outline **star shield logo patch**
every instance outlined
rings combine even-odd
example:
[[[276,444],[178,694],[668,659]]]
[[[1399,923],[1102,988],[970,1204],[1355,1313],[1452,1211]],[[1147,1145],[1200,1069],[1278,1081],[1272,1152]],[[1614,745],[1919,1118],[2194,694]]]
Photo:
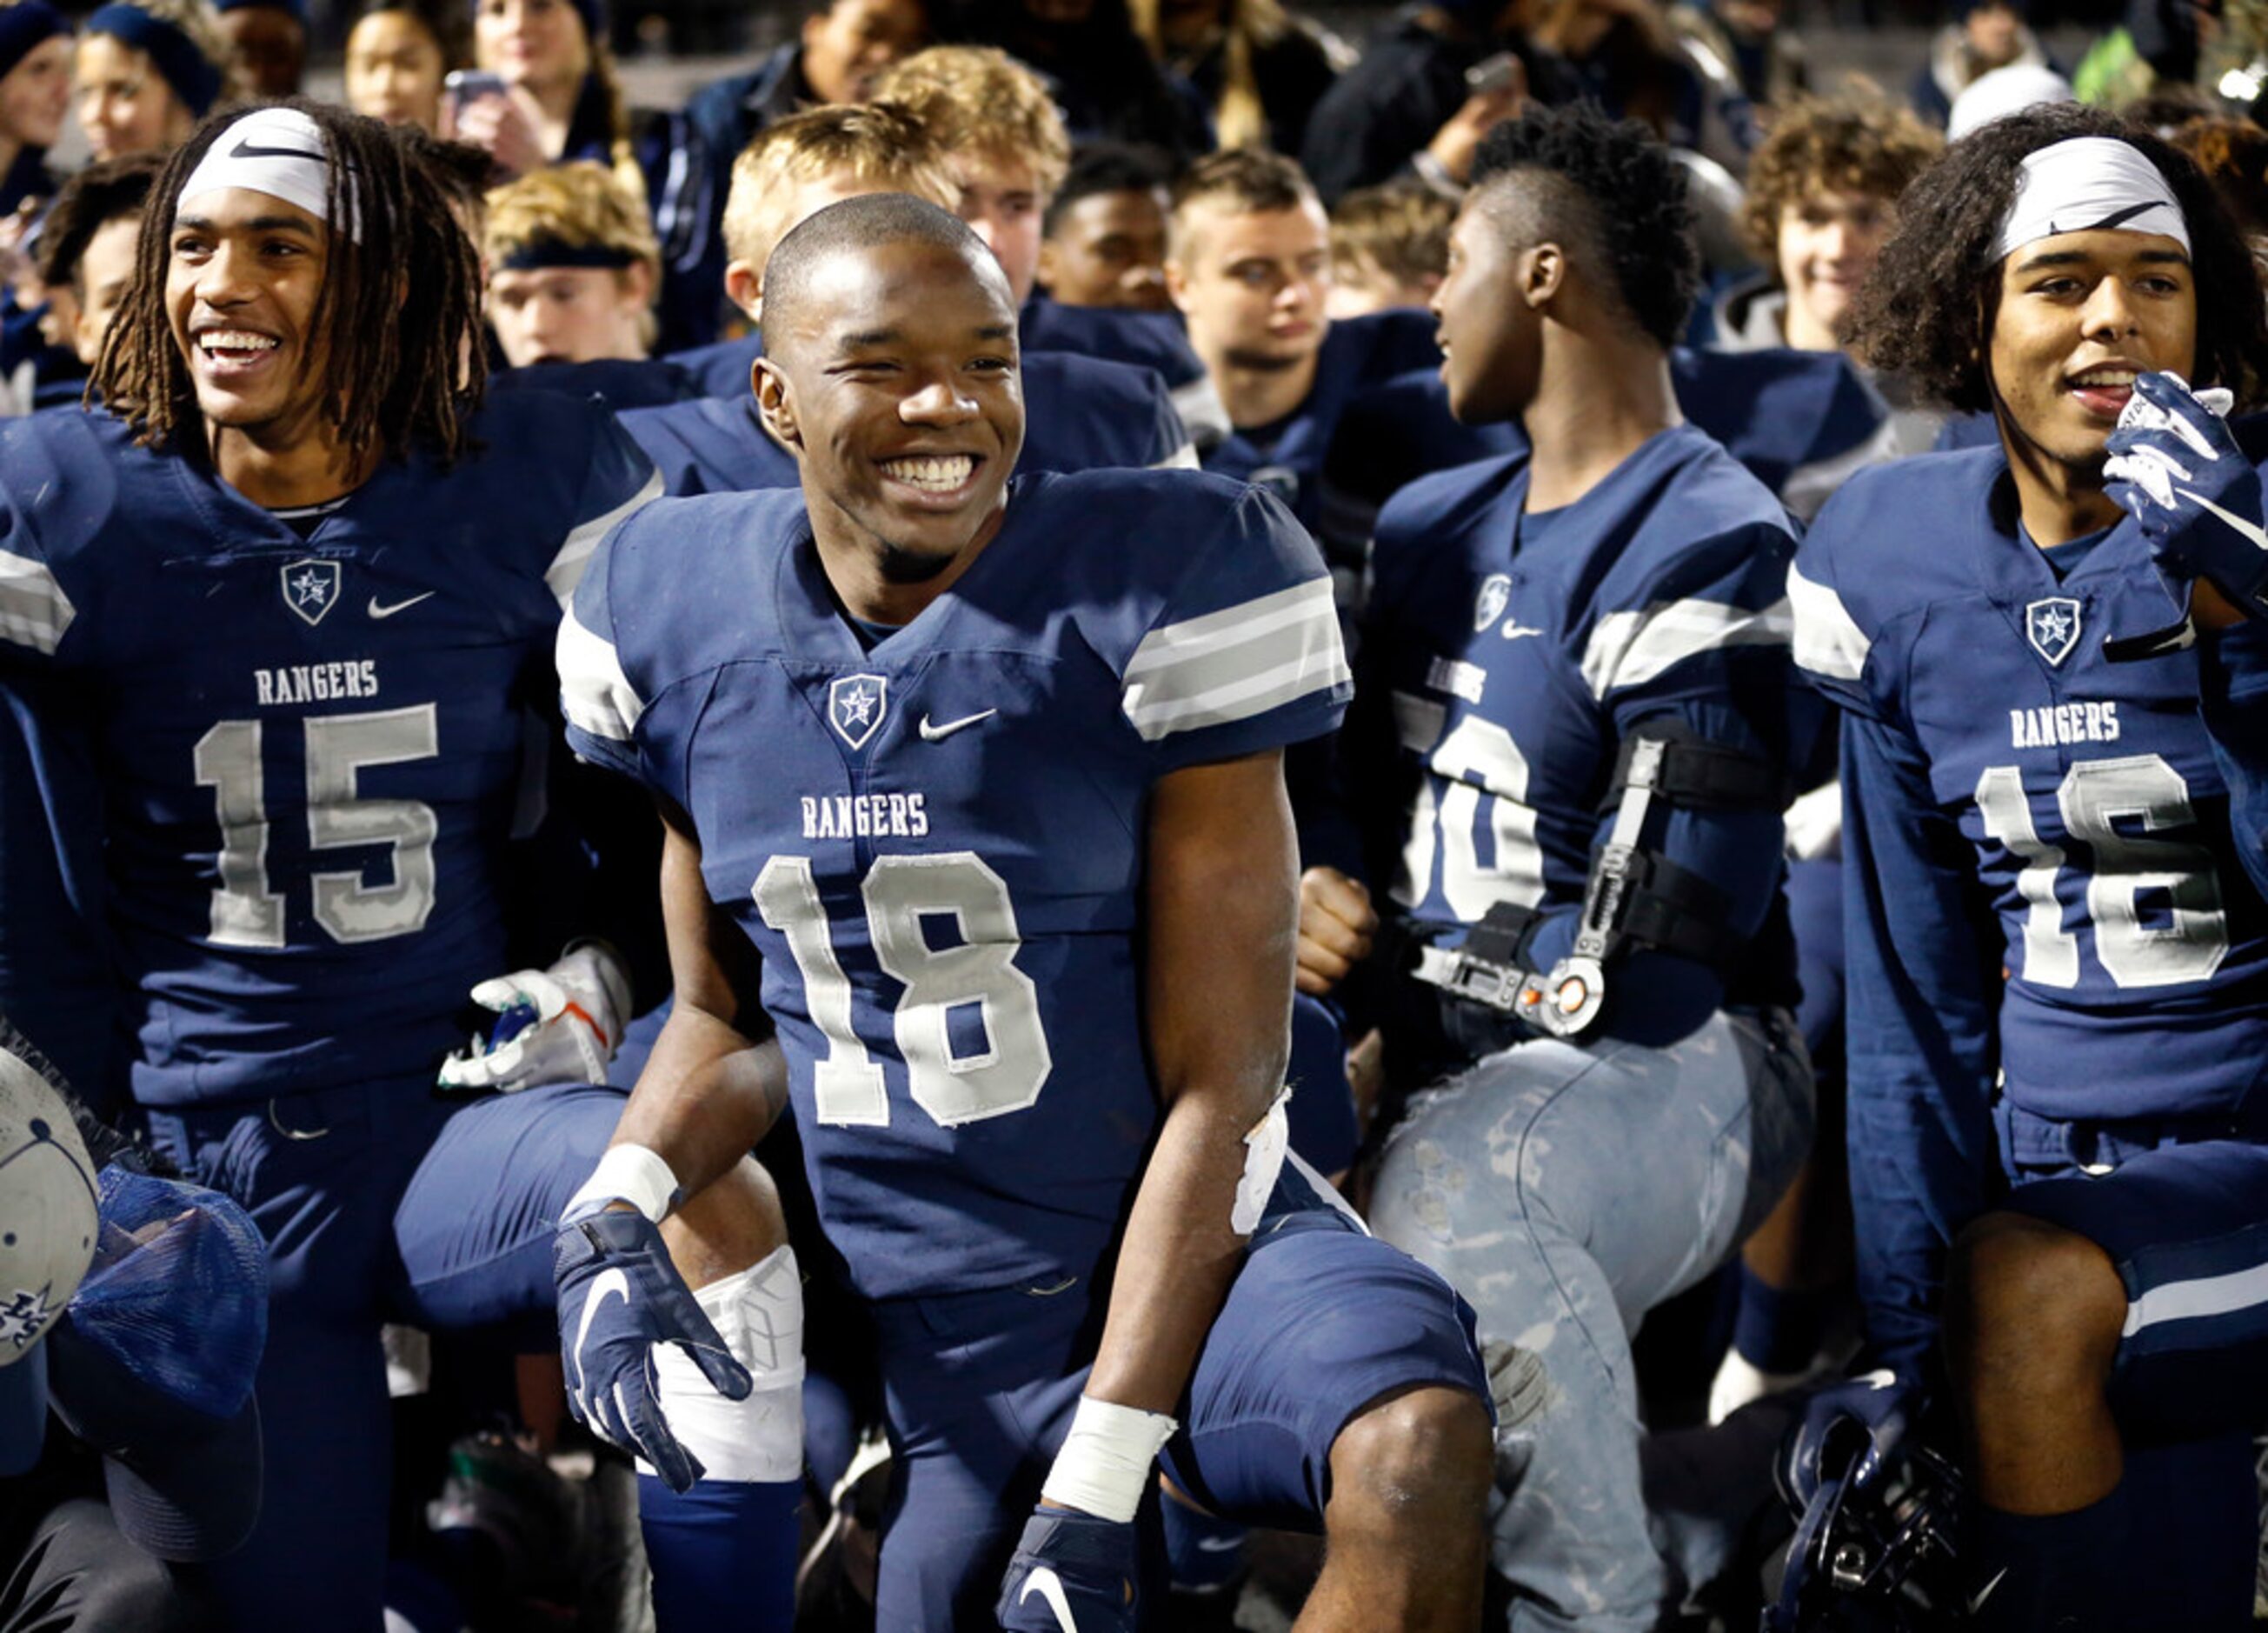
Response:
[[[2071,597],[2050,597],[2030,602],[2026,610],[2025,624],[2029,643],[2051,666],[2058,666],[2078,645],[2080,630],[2080,602]]]
[[[1504,610],[1508,602],[1511,585],[1508,574],[1491,574],[1483,583],[1477,595],[1474,616],[1474,628],[1476,632],[1487,630]]]
[[[339,600],[342,575],[340,563],[306,558],[280,568],[282,589],[286,606],[310,626],[319,624]]]
[[[830,683],[828,714],[830,725],[852,750],[862,749],[882,723],[887,709],[887,680],[878,676],[861,674],[840,677]]]

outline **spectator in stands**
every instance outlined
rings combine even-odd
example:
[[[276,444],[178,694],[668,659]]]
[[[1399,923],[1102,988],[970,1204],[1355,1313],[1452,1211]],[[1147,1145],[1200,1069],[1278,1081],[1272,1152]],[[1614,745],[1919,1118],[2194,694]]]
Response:
[[[1210,114],[1219,147],[1267,145],[1293,155],[1300,150],[1313,110],[1338,74],[1356,60],[1352,48],[1322,26],[1290,12],[1277,0],[1129,0],[1133,26],[1157,61],[1193,86]]]
[[[1055,301],[1071,306],[1169,311],[1163,277],[1171,167],[1158,151],[1107,143],[1079,151],[1043,213],[1038,283]]]
[[[609,48],[601,0],[479,0],[473,24],[476,65],[504,78],[506,92],[477,96],[457,109],[448,135],[486,147],[507,178],[565,160],[588,159],[608,166],[648,212],[662,255],[663,284],[659,307],[663,345],[669,350],[702,344],[716,337],[721,311],[716,296],[722,260],[716,226],[721,203],[706,147],[683,112],[631,115]]]
[[[142,151],[170,151],[185,139],[198,120],[217,102],[240,92],[231,65],[231,49],[206,0],[136,0],[104,5],[90,16],[78,42],[76,68],[78,120],[95,159],[107,159]]]
[[[1567,87],[1553,63],[1527,43],[1518,22],[1527,0],[1491,7],[1485,0],[1454,0],[1454,4],[1407,10],[1368,45],[1359,63],[1341,76],[1316,107],[1299,158],[1327,205],[1355,187],[1381,183],[1412,167],[1430,184],[1452,196],[1462,188],[1479,140],[1490,128],[1515,114],[1529,92],[1548,101],[1561,100]],[[1482,70],[1480,84],[1469,83],[1468,74]]]
[[[1344,196],[1329,214],[1329,241],[1332,283],[1327,302],[1328,315],[1336,320],[1398,308],[1426,309],[1447,270],[1448,233],[1455,213],[1455,204],[1440,194],[1417,185],[1405,183],[1357,189]]]
[[[278,99],[300,93],[308,46],[306,0],[213,0],[223,33],[235,49],[237,63],[251,94]]]
[[[2026,23],[2027,0],[1953,0],[1953,18],[1933,39],[1929,62],[1916,74],[1909,93],[1916,111],[1941,129],[1947,124],[1954,100],[1975,80],[1992,70],[2020,63],[2060,70]]]
[[[1573,94],[1594,103],[1611,118],[1632,117],[1649,126],[1662,141],[1675,148],[1700,150],[1710,106],[1700,76],[1682,52],[1653,0],[1548,0],[1531,33],[1535,47],[1554,53],[1573,82]],[[1727,158],[1721,147],[1712,156]]]
[[[2268,260],[2268,133],[2247,119],[2211,118],[2196,120],[2176,129],[2167,139],[2197,163],[2252,247],[2257,260]]]
[[[471,58],[470,31],[460,8],[446,0],[377,0],[357,20],[347,40],[344,69],[346,101],[353,110],[392,125],[412,124],[431,135],[441,127],[443,87],[446,74],[468,66]]]
[[[535,171],[495,190],[489,197],[482,238],[490,323],[511,366],[644,358],[651,351],[656,327],[652,307],[659,271],[659,251],[644,214],[604,167],[583,160]]]
[[[1764,270],[1725,292],[1712,305],[1708,344],[1731,351],[1781,345],[1821,351],[1844,349],[1852,304],[1893,225],[1897,197],[1939,151],[1941,141],[1911,112],[1879,99],[1854,97],[1800,103],[1784,111],[1750,162],[1743,226],[1751,250]]]
[[[1125,0],[970,0],[961,30],[968,40],[995,46],[1047,76],[1071,134],[1077,141],[1116,140],[1155,144],[1184,162],[1215,146],[1203,100],[1188,82],[1165,71],[1152,58],[1134,28]]]
[[[868,100],[874,79],[889,65],[928,45],[932,32],[926,0],[812,0],[796,38],[774,49],[751,70],[713,82],[695,93],[687,105],[687,115],[700,133],[715,169],[717,193],[723,198],[735,159],[761,130],[804,107]]]
[[[71,29],[68,20],[44,0],[17,0],[0,8],[0,216],[11,216],[29,199],[49,196],[55,186],[45,167],[46,154],[60,136],[70,94]]]
[[[48,293],[51,343],[74,351],[83,365],[91,368],[134,274],[136,236],[149,191],[163,161],[158,155],[144,153],[95,163],[74,175],[59,192],[45,220],[40,240],[38,273]],[[78,395],[78,381],[63,382],[63,398],[75,403]]]

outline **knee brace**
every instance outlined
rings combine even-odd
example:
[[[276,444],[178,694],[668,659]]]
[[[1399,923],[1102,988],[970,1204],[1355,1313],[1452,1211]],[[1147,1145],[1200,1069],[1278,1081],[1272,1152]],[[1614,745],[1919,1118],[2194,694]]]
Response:
[[[799,1481],[803,1463],[801,1399],[803,1308],[799,1267],[792,1248],[783,1245],[751,1267],[696,1289],[694,1297],[716,1326],[731,1354],[750,1371],[755,1385],[747,1398],[733,1402],[718,1393],[688,1356],[674,1345],[659,1346],[654,1357],[660,1403],[674,1435],[704,1464],[706,1482],[774,1482]],[[639,1472],[653,1473],[642,1460]]]

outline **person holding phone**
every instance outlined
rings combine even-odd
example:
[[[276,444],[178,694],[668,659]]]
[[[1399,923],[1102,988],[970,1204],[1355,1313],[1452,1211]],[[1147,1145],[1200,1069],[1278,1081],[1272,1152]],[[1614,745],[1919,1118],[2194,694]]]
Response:
[[[603,0],[480,0],[474,13],[474,59],[481,77],[461,77],[446,102],[443,134],[487,149],[508,178],[567,160],[587,159],[608,166],[649,212],[663,255],[659,349],[667,352],[704,344],[717,338],[721,314],[722,248],[717,224],[722,202],[706,144],[683,112],[630,112],[615,65]]]

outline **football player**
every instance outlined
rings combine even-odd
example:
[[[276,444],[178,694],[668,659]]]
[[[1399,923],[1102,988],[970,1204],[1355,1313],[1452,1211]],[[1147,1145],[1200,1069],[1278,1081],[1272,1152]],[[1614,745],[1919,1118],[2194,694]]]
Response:
[[[132,278],[94,375],[106,411],[34,416],[0,432],[0,654],[39,725],[99,769],[102,802],[59,824],[30,778],[0,785],[0,856],[52,854],[58,829],[99,848],[121,1013],[133,1031],[126,1081],[155,1142],[186,1173],[242,1202],[269,1245],[272,1302],[257,1396],[266,1430],[268,1497],[250,1542],[213,1570],[234,1627],[378,1629],[386,1554],[389,1419],[379,1326],[387,1318],[438,1328],[520,1320],[549,1309],[553,1223],[612,1132],[621,1097],[590,1086],[446,1101],[432,1093],[470,984],[508,961],[503,884],[531,661],[541,669],[561,610],[601,533],[659,491],[649,463],[599,409],[535,393],[476,412],[465,368],[480,335],[476,255],[425,172],[377,122],[312,103],[214,115],[169,161],[150,193]],[[600,1052],[624,999],[593,954],[578,950],[548,973]],[[28,956],[40,920],[9,916],[2,1002],[38,1017],[56,973]],[[744,1270],[764,1246],[743,1231],[688,1252],[696,1284]],[[745,1221],[750,1193],[727,1185],[713,1211]]]
[[[1331,727],[1349,684],[1326,575],[1311,543],[1266,493],[1185,473],[1011,474],[1023,435],[1013,295],[983,241],[938,206],[891,194],[831,204],[786,236],[765,269],[769,351],[756,381],[765,425],[800,461],[802,491],[666,500],[602,545],[559,641],[572,743],[651,788],[670,826],[663,875],[678,1001],[607,1159],[622,1201],[562,1239],[562,1330],[622,1270],[631,1313],[664,1333],[683,1297],[637,1238],[749,1149],[780,1109],[779,1056],[752,1042],[774,1025],[821,1220],[877,1325],[901,1488],[880,1560],[880,1624],[939,1630],[994,1624],[1049,1633],[1132,1629],[1141,1615],[1139,1526],[1164,1468],[1182,1492],[1232,1517],[1324,1529],[1330,1544],[1303,1627],[1470,1629],[1479,1616],[1489,1386],[1458,1302],[1440,1278],[1368,1236],[1285,1147],[1280,1100],[1292,989],[1295,859],[1278,759],[1284,743]],[[652,1422],[637,1366],[600,1363],[589,1387]]]
[[[1857,319],[1869,356],[1958,412],[1992,414],[1993,446],[1909,461],[1858,477],[1822,511],[1790,576],[1799,662],[1842,708],[1851,1164],[1868,1338],[1881,1371],[1830,1399],[1869,1416],[1941,1392],[1961,1424],[1970,1492],[1962,1554],[1972,1622],[1980,1628],[2235,1628],[2250,1625],[2257,1518],[2247,1434],[2260,1421],[2268,1319],[2268,1130],[2257,1087],[2268,1031],[2268,913],[2252,877],[2258,848],[2232,804],[2246,750],[2229,754],[2230,669],[2259,635],[2211,625],[2258,602],[2259,482],[2220,419],[2230,391],[2257,390],[2268,358],[2258,283],[2244,242],[2187,158],[2107,114],[2066,106],[2015,114],[1968,136],[1909,189]],[[2197,617],[2168,634],[2169,584],[2186,604],[2195,583]]]
[[[1386,312],[1333,323],[1324,310],[1331,279],[1329,223],[1313,188],[1293,161],[1262,150],[1241,149],[1218,153],[1196,164],[1175,185],[1166,270],[1167,291],[1189,324],[1189,337],[1225,406],[1232,434],[1203,454],[1205,469],[1270,486],[1311,529],[1321,522],[1322,469],[1338,417],[1357,393],[1404,371],[1439,365],[1430,318],[1415,311]]]
[[[1529,111],[1485,138],[1436,299],[1450,404],[1462,421],[1523,420],[1528,450],[1424,478],[1381,514],[1361,647],[1365,668],[1344,756],[1383,797],[1372,822],[1375,876],[1391,882],[1393,927],[1381,927],[1366,888],[1325,868],[1303,878],[1300,984],[1317,993],[1340,984],[1379,942],[1387,1072],[1404,1088],[1458,1073],[1411,1106],[1381,1155],[1371,1193],[1373,1227],[1450,1277],[1478,1311],[1482,1334],[1532,1350],[1544,1377],[1540,1407],[1504,1427],[1493,1561],[1515,1592],[1514,1627],[1646,1629],[1657,1625],[1666,1575],[1648,1535],[1629,1337],[1648,1308],[1712,1272],[1776,1202],[1810,1139],[1810,1075],[1790,1018],[1793,963],[1779,898],[1781,810],[1806,708],[1790,668],[1784,580],[1794,543],[1773,494],[1677,411],[1668,353],[1697,289],[1699,264],[1680,169],[1643,129],[1577,108]]]
[[[950,207],[957,196],[942,148],[926,123],[897,104],[816,108],[780,121],[756,137],[736,162],[725,217],[727,296],[755,322],[761,324],[764,270],[773,248],[796,224],[826,203],[867,193],[901,190]],[[1026,359],[1024,384],[1036,426],[1025,451],[1027,468],[1068,471],[1104,465],[1195,465],[1196,457],[1164,386],[1153,371],[1098,358],[1054,352]],[[623,424],[656,462],[673,496],[798,485],[793,455],[765,432],[750,390],[755,360],[763,351],[761,335],[708,349],[699,366],[713,396],[626,414]]]

